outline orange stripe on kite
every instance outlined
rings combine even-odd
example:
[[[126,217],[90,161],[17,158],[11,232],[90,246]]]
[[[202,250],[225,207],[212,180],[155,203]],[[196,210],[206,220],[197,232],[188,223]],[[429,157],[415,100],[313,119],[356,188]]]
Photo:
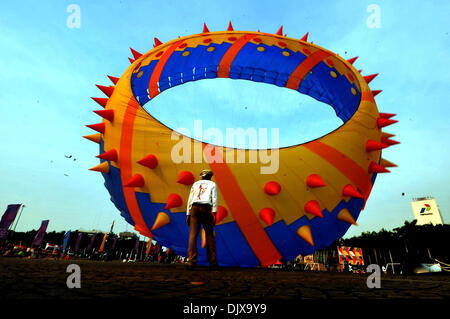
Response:
[[[307,73],[315,66],[321,61],[331,55],[330,53],[320,50],[318,50],[309,56],[299,64],[296,68],[291,74],[286,84],[286,87],[295,90],[297,90],[302,80]]]
[[[319,141],[313,141],[302,145],[306,148],[320,156],[331,164],[335,167],[349,179],[356,187],[360,189],[366,200],[371,192],[372,184],[368,172],[360,166],[354,161],[350,158],[336,149],[326,144]]]
[[[233,217],[247,241],[250,247],[263,266],[268,266],[280,260],[281,255],[265,231],[248,201],[239,186],[238,182],[229,167],[224,161],[222,152],[217,147],[214,150],[216,158],[220,154],[223,163],[212,162],[209,152],[205,153],[211,169],[214,173],[215,178],[226,203]],[[206,145],[204,142],[203,149]]]
[[[119,154],[121,178],[122,183],[131,179],[132,177],[132,165],[131,158],[134,122],[139,105],[133,96],[131,97],[127,105],[127,108],[125,112],[122,127],[122,133],[120,143],[120,150]],[[152,235],[143,218],[137,201],[134,188],[130,187],[122,187],[125,200],[131,216],[135,224],[135,229],[145,236],[149,237]]]
[[[230,68],[235,58],[244,45],[250,40],[255,37],[257,36],[253,34],[246,34],[238,39],[226,52],[219,63],[217,75],[218,78],[229,78]]]
[[[160,93],[159,91],[158,82],[163,69],[166,63],[172,54],[179,45],[185,41],[183,40],[174,43],[165,51],[159,60],[154,69],[151,76],[148,89],[149,89],[149,95],[150,99],[154,98],[156,96]]]

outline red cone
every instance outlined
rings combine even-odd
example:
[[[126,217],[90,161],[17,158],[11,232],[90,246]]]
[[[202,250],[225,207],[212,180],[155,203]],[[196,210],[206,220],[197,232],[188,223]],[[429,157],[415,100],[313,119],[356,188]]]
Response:
[[[172,194],[169,195],[166,206],[165,205],[164,209],[168,209],[181,206],[182,204],[182,198],[177,194],[172,193]]]
[[[117,83],[119,79],[119,78],[107,75],[108,77],[114,85],[117,84]]]
[[[373,90],[371,91],[373,96],[374,97],[383,91],[381,90]]]
[[[265,184],[264,189],[265,193],[269,195],[276,195],[281,191],[281,187],[280,184],[274,181],[270,181]]]
[[[388,173],[391,172],[384,167],[380,165],[375,163],[376,162],[371,162],[369,166],[368,171],[370,173]]]
[[[312,174],[307,177],[306,182],[307,186],[311,188],[323,187],[327,185],[326,184],[318,174]]]
[[[163,44],[159,39],[155,37],[154,39],[155,45],[154,43],[154,47],[156,47],[162,44]]]
[[[142,54],[130,47],[131,52],[135,60],[141,57],[142,55]]]
[[[189,171],[184,171],[180,172],[177,182],[178,183],[186,185],[191,185],[194,183],[195,179],[194,175]]]
[[[158,164],[158,160],[156,156],[152,154],[149,155],[138,161],[139,164],[149,168],[152,169],[156,168]]]
[[[353,63],[357,60],[358,56],[357,56],[355,57],[354,57],[350,59],[347,60],[349,63],[353,65]]]
[[[299,40],[304,41],[306,42],[308,38],[309,32],[308,32]]]
[[[385,137],[382,137],[381,140],[382,143],[390,146],[393,145],[400,144],[400,142],[393,140],[390,139]]]
[[[372,140],[369,139],[366,143],[366,151],[368,152],[377,151],[385,148],[389,146],[388,145]]]
[[[86,125],[87,127],[92,129],[100,133],[104,134],[105,132],[105,123],[98,123],[96,124]]]
[[[365,80],[368,85],[378,74],[377,72],[376,74],[374,74],[362,77],[365,79]]]
[[[343,196],[350,197],[360,198],[364,198],[363,195],[350,184],[347,184],[343,189],[342,194]]]
[[[323,215],[320,208],[319,204],[317,200],[310,200],[305,204],[304,209],[307,213],[314,214],[312,215],[317,216],[323,218]]]
[[[216,219],[216,225],[225,218],[228,214],[228,213],[225,207],[219,205],[217,210]]]
[[[273,220],[275,215],[275,211],[271,208],[264,208],[259,211],[259,217],[269,226],[271,226],[273,224]]]
[[[203,33],[209,33],[210,32],[206,25],[206,23],[204,23],[203,30],[202,34]]]
[[[107,98],[99,98],[91,97],[91,99],[92,99],[100,105],[105,108],[107,103],[109,99]]]
[[[96,85],[106,96],[111,97],[112,93],[113,95],[114,88],[109,86]]]
[[[110,109],[106,110],[96,110],[93,112],[105,119],[111,122],[113,121],[114,117],[114,110]]]
[[[139,174],[135,174],[127,183],[122,186],[127,187],[142,187],[146,184],[145,183],[143,176]]]
[[[281,26],[277,32],[276,35],[282,35],[283,33],[283,26]]]
[[[234,31],[231,21],[229,21],[229,25],[228,26],[227,31]]]
[[[117,149],[112,149],[104,153],[98,155],[95,157],[106,160],[111,161],[117,162],[118,160],[118,154],[116,150]]]
[[[393,113],[379,113],[379,117],[382,118],[389,119],[397,115]]]
[[[381,118],[381,117],[377,119],[377,124],[378,128],[382,128],[396,123],[399,121],[395,120],[394,120],[383,118]]]

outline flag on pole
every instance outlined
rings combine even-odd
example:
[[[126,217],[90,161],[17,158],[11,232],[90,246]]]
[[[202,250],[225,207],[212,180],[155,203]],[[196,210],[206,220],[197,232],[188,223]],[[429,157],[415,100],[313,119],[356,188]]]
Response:
[[[137,239],[136,240],[135,249],[136,255],[138,253],[139,249],[139,235]]]
[[[100,247],[98,251],[101,252],[104,250],[104,247],[108,233],[105,233]]]
[[[75,251],[76,253],[79,249],[79,247],[83,233],[79,233],[77,239],[75,246]]]
[[[114,236],[112,247],[112,250],[114,250],[116,245],[117,239],[118,237],[116,233]]]
[[[87,248],[88,252],[89,251],[93,248],[93,246],[96,236],[96,234],[93,234],[93,235]]]
[[[146,246],[146,255],[148,255],[150,251],[152,243],[152,238],[149,238],[149,239]]]
[[[0,222],[0,239],[6,239],[7,237],[8,230],[11,225],[14,221],[21,206],[21,204],[11,204],[13,205],[8,205],[8,206],[5,212],[2,217],[1,221]]]
[[[70,239],[71,230],[68,230],[65,235],[63,242],[62,249],[62,251],[65,251],[68,243],[69,237]]]
[[[44,236],[49,222],[49,220],[43,220],[39,229],[32,243],[32,246],[40,246],[42,242]]]

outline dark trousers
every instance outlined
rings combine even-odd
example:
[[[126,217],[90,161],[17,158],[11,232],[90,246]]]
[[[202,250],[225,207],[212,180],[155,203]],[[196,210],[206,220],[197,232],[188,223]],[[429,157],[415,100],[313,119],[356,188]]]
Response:
[[[193,203],[191,211],[190,216],[190,231],[189,235],[188,258],[188,264],[193,265],[197,264],[197,238],[200,231],[201,224],[203,227],[205,232],[206,242],[207,255],[208,259],[210,265],[217,265],[216,254],[216,248],[213,227],[213,216],[211,210],[211,205],[205,204],[199,204]]]

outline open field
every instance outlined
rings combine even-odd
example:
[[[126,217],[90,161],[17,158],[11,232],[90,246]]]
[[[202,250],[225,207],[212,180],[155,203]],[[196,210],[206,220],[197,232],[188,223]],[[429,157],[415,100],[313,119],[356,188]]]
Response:
[[[369,289],[366,284],[367,275],[344,273],[298,271],[275,269],[250,269],[226,268],[219,271],[210,271],[205,267],[199,267],[193,271],[189,271],[182,265],[165,265],[145,263],[129,263],[82,260],[65,260],[8,258],[2,257],[0,261],[0,298],[51,298],[74,299],[99,298],[130,298],[134,297],[156,299],[199,299],[222,300],[230,299],[255,300],[294,299],[298,300],[315,299],[403,299],[407,298],[434,299],[450,299],[450,276],[443,274],[434,274],[406,276],[382,275],[380,289]],[[73,263],[81,267],[81,289],[69,289],[66,284],[66,279],[71,274],[66,272],[67,266]]]

